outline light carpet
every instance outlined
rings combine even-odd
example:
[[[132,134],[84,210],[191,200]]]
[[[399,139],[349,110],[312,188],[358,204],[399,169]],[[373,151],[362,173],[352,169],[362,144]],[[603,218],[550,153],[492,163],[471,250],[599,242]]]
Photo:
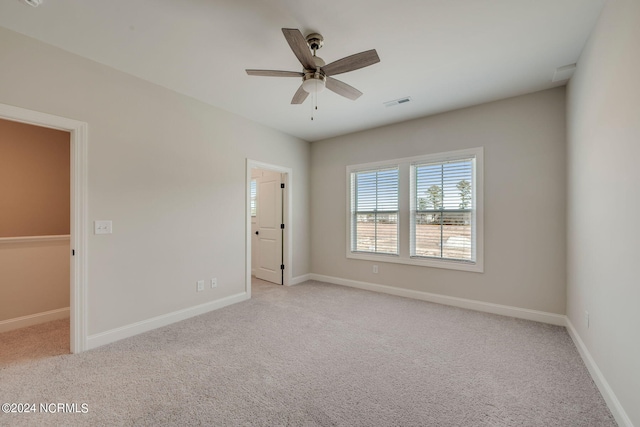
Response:
[[[29,425],[256,426],[616,426],[565,328],[312,281],[291,288],[255,282],[250,300],[77,355],[55,353],[49,357],[29,357],[25,353],[41,354],[32,343],[21,350],[15,331],[0,335],[0,403],[76,403],[79,412],[85,403],[88,413],[0,413],[0,425],[15,426]]]

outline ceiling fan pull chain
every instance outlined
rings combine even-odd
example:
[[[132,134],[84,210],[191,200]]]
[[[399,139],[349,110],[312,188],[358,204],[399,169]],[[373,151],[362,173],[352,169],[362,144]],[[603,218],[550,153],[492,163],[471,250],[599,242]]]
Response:
[[[314,107],[314,111],[317,111],[318,109],[317,103],[318,99],[318,92],[316,88],[316,92],[315,91],[313,99]],[[316,79],[316,86],[317,88],[318,83]]]

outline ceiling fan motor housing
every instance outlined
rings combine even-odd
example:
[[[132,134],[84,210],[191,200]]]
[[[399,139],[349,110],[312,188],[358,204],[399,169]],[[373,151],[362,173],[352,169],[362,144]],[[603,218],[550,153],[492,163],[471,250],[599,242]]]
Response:
[[[324,76],[324,72],[320,69],[327,64],[325,62],[321,57],[315,56],[314,56],[312,57],[316,67],[315,69],[307,69],[303,67],[304,72],[307,73],[314,73],[318,72]]]

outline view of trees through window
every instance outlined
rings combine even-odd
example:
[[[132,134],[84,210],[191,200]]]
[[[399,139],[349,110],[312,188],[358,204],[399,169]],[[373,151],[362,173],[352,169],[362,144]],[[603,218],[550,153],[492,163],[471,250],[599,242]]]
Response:
[[[365,164],[347,166],[348,206],[347,258],[472,271],[483,271],[483,222],[482,217],[483,195],[483,148],[479,147],[440,153],[436,153]]]
[[[411,197],[415,197],[415,210],[412,214],[413,225],[415,230],[412,256],[432,257],[461,260],[472,260],[472,235],[473,189],[472,184],[473,164],[471,159],[460,161],[414,166],[415,184],[415,191]]]

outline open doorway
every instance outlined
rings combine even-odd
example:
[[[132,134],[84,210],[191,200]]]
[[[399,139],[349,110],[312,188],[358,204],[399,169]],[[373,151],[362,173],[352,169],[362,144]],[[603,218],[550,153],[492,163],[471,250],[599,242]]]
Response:
[[[246,187],[247,201],[246,205],[247,227],[247,244],[246,256],[247,272],[246,289],[250,296],[252,277],[265,281],[282,285],[289,285],[291,281],[292,260],[291,247],[292,224],[290,220],[292,216],[291,209],[291,169],[276,165],[268,164],[247,159],[247,178]]]
[[[69,353],[70,240],[70,136],[69,132],[12,121],[0,119],[0,228],[0,328],[4,348],[0,360],[15,361],[33,357],[36,349],[40,357]],[[32,342],[37,334],[37,348],[23,348],[24,344]]]
[[[64,248],[63,262],[67,262],[68,309],[69,325],[69,352],[78,353],[86,349],[86,337],[87,333],[85,304],[86,296],[86,224],[87,177],[86,168],[87,123],[7,105],[0,103],[0,119],[8,121],[66,132],[69,140],[69,196],[67,215],[70,224],[68,230],[68,245]],[[28,326],[36,324],[50,316],[60,316],[65,308],[16,317],[0,322],[6,330],[17,329],[13,326]],[[61,239],[54,237],[49,239],[48,246],[58,246]],[[37,270],[40,259],[35,259],[29,266]],[[17,245],[25,243],[18,240]],[[16,237],[27,237],[26,242],[29,236],[12,236]],[[17,244],[13,240],[10,244]]]

